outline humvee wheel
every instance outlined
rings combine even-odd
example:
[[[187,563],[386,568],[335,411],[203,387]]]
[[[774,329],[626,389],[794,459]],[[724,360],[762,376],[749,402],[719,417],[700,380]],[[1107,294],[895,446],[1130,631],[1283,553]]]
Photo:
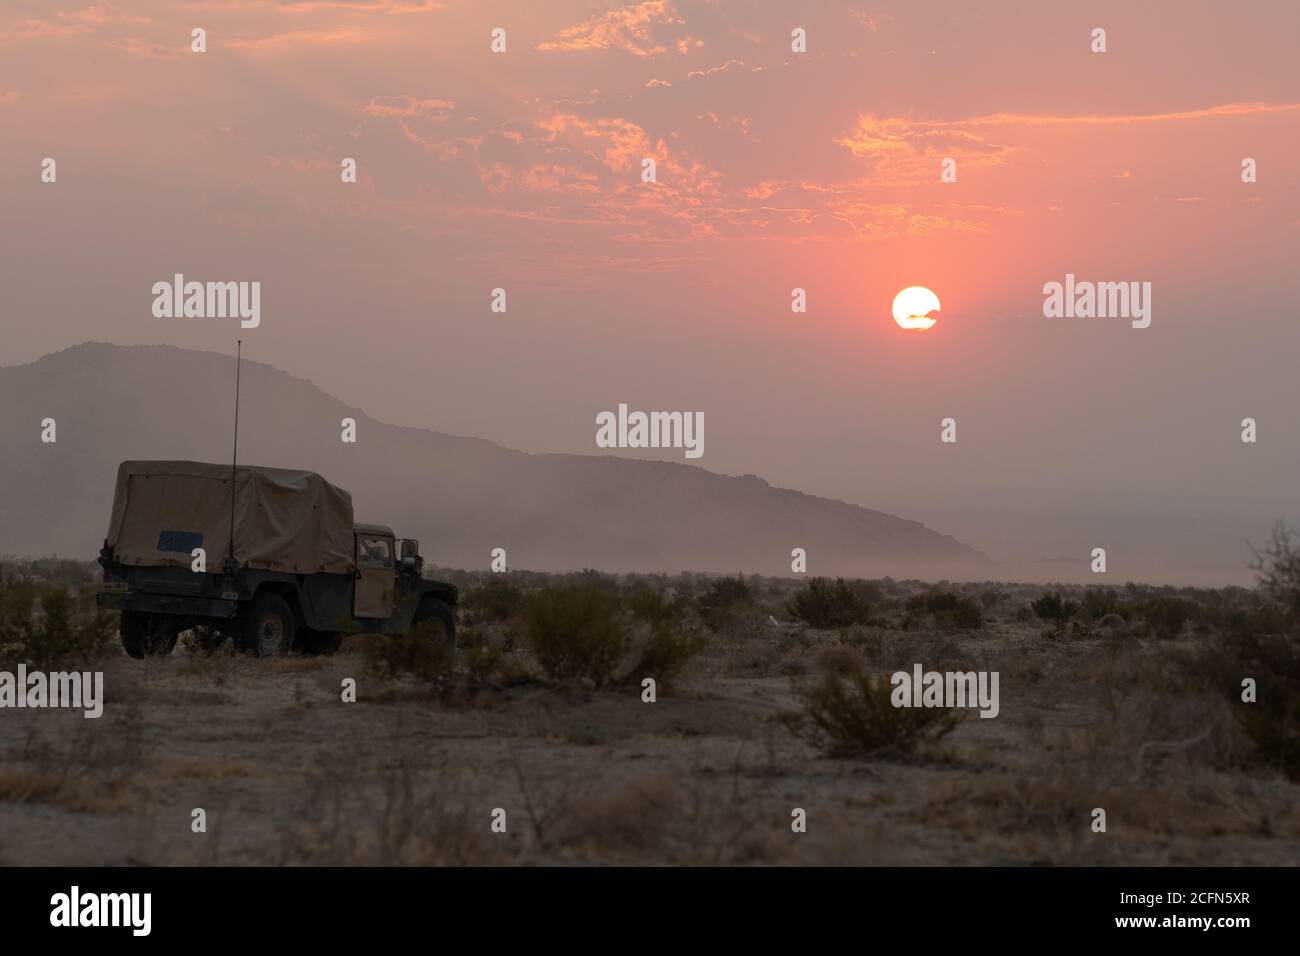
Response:
[[[237,646],[240,651],[259,657],[282,657],[288,655],[293,647],[296,625],[292,610],[284,600],[276,595],[266,593],[258,596],[240,617],[240,628]]]
[[[453,608],[442,601],[426,599],[419,607],[413,621],[413,628],[430,627],[441,633],[449,650],[454,652],[456,648],[456,620]]]
[[[164,615],[160,615],[129,611],[122,611],[119,629],[122,643],[129,656],[139,659],[154,656],[168,656],[176,645],[180,628]]]

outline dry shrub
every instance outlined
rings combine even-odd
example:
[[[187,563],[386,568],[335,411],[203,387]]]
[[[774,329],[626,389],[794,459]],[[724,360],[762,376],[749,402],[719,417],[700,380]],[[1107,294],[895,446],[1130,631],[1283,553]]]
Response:
[[[743,577],[739,575],[733,578],[720,578],[712,580],[707,591],[695,601],[694,611],[712,633],[726,640],[750,640],[762,637],[766,632],[769,613],[757,604],[752,589]]]
[[[390,753],[382,765],[370,765],[364,755],[346,750],[337,754],[317,754],[317,763],[301,793],[301,806],[288,816],[292,822],[280,831],[279,861],[280,865],[373,866],[489,865],[503,863],[508,849],[499,839],[493,839],[464,800],[451,800],[451,795],[423,786],[426,775],[435,784],[448,776],[428,766],[428,755],[414,752]]]
[[[1258,606],[1235,610],[1225,618],[1219,637],[1207,644],[1192,668],[1226,697],[1235,720],[1266,761],[1292,780],[1300,780],[1300,551],[1287,528],[1279,525],[1254,566],[1259,575],[1259,592],[1263,600]],[[1254,702],[1243,701],[1243,680],[1252,677],[1257,685]]]
[[[912,597],[906,603],[906,608],[913,620],[920,615],[928,615],[938,627],[946,629],[972,630],[982,628],[984,620],[982,604],[974,598],[948,590],[934,590],[925,594]]]
[[[1103,638],[1121,638],[1125,636],[1125,627],[1126,623],[1123,617],[1114,613],[1109,613],[1101,616],[1097,621],[1098,627],[1102,629]]]
[[[1268,763],[1293,780],[1300,779],[1300,623],[1264,612],[1236,622],[1217,640],[1208,645],[1198,667],[1226,698],[1237,723]],[[1242,701],[1244,678],[1252,678],[1256,681],[1255,702]]]
[[[1085,781],[1073,774],[1045,770],[1035,775],[999,775],[960,781],[939,780],[929,791],[918,812],[919,819],[929,825],[956,832],[968,838],[991,833],[1010,836],[1032,832],[1054,834],[1071,829],[1088,830],[1090,809],[1096,805],[1096,793],[1090,793]]]
[[[846,675],[827,673],[819,684],[795,688],[803,707],[802,713],[783,714],[783,719],[792,732],[803,737],[832,757],[901,756],[913,753],[921,743],[936,741],[952,731],[960,718],[957,712],[941,708],[895,707],[891,700],[892,687],[888,679],[875,677],[861,669]]]
[[[777,649],[773,643],[746,642],[735,649],[725,658],[723,673],[729,677],[742,676],[747,677],[768,676],[775,672],[783,657],[782,652]]]
[[[814,664],[818,670],[826,673],[847,675],[863,669],[865,663],[863,654],[852,646],[840,644],[821,647],[814,652]]]
[[[869,661],[879,662],[893,656],[898,642],[897,633],[882,628],[857,625],[840,631],[837,640],[839,644],[856,649]]]
[[[585,583],[573,583],[537,592],[529,596],[524,603],[522,618],[526,645],[548,677],[562,683],[586,683],[598,688],[612,683],[627,643],[617,596],[605,590]]]
[[[505,657],[502,649],[486,643],[481,643],[467,650],[464,655],[467,673],[472,683],[481,684],[490,682],[502,672],[505,666]]]
[[[145,729],[142,713],[134,702],[123,707],[108,709],[100,720],[85,720],[76,712],[60,715],[64,720],[41,721],[30,726],[21,746],[6,754],[6,772],[0,785],[0,802],[6,799],[51,804],[76,812],[97,813],[118,813],[131,806],[154,739]]]
[[[654,678],[658,691],[668,690],[674,685],[691,660],[703,650],[706,642],[703,635],[697,631],[698,620],[690,603],[681,599],[668,600],[660,591],[642,588],[629,595],[626,603],[633,616],[643,623],[642,630],[648,634],[641,642],[635,662],[624,675],[624,681],[637,684],[646,677]]]
[[[616,592],[581,581],[535,592],[526,599],[521,617],[525,644],[548,678],[566,685],[584,685],[596,688],[653,677],[659,690],[669,689],[692,658],[702,650],[704,641],[685,620],[690,609],[683,601],[667,601],[661,594],[645,588],[634,592],[626,598],[632,615],[642,623],[638,626],[629,621]],[[637,629],[643,635],[638,642]]]
[[[517,616],[523,605],[524,593],[509,577],[506,573],[489,573],[485,581],[467,591],[463,602],[468,619],[479,622],[497,622],[509,620]]]
[[[630,591],[624,599],[624,605],[635,618],[658,630],[683,627],[694,614],[690,602],[681,598],[670,599],[661,591],[642,585]]]
[[[655,680],[657,692],[671,690],[690,661],[703,649],[704,641],[702,636],[672,629],[654,629],[643,646],[636,662],[626,674],[626,680],[637,683],[649,676]]]
[[[65,585],[39,585],[25,581],[15,581],[0,587],[0,648],[6,657],[25,661],[36,669],[46,670],[67,664],[84,661],[97,653],[115,634],[113,615],[94,607],[92,593],[88,590],[74,595]]]
[[[441,625],[435,621],[422,621],[415,624],[405,633],[398,635],[368,634],[362,645],[362,653],[367,671],[383,680],[394,680],[409,676],[438,696],[447,693],[453,684],[455,675],[455,653],[448,647]]]
[[[699,597],[697,604],[701,615],[712,628],[719,623],[716,618],[719,614],[737,606],[746,606],[754,604],[754,596],[748,584],[741,574],[733,578],[729,577],[714,579],[705,593]]]
[[[1082,606],[1079,602],[1067,599],[1059,592],[1044,592],[1040,598],[1029,603],[1034,613],[1041,619],[1063,624],[1079,612]]]
[[[1107,659],[1099,657],[1079,671],[1081,679],[1089,681],[1100,704],[1096,721],[1085,731],[1078,728],[1064,746],[1071,752],[1073,761],[1095,779],[1107,776],[1126,781],[1173,774],[1186,776],[1198,767],[1234,768],[1240,765],[1245,754],[1244,738],[1227,717],[1222,700],[1186,679],[1179,660],[1160,656],[1159,645],[1150,645],[1150,650]]]
[[[790,601],[788,609],[793,616],[814,628],[825,629],[844,627],[867,622],[871,615],[871,604],[865,595],[851,586],[841,577],[832,582],[828,578],[818,577],[810,580]]]
[[[12,648],[15,652],[25,647],[35,627],[33,613],[37,595],[36,585],[26,581],[11,581],[0,586],[0,646],[8,651]]]
[[[1147,622],[1155,636],[1165,639],[1175,639],[1181,635],[1187,623],[1195,619],[1199,611],[1198,604],[1184,597],[1159,595],[1149,599],[1141,608],[1142,617]]]

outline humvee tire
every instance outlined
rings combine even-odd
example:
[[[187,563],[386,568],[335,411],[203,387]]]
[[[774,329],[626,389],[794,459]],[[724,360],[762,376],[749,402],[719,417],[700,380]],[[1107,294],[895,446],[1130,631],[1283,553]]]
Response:
[[[286,601],[273,593],[262,593],[257,596],[249,606],[240,612],[236,646],[241,652],[260,657],[282,657],[288,655],[294,646],[296,623],[292,610]]]
[[[449,605],[442,601],[434,599],[426,599],[420,605],[416,613],[412,625],[413,630],[433,625],[442,629],[449,650],[454,652],[456,648],[456,622],[454,610]]]
[[[345,636],[343,633],[316,630],[303,627],[298,634],[298,640],[303,651],[308,654],[317,655],[332,655],[337,652]]]
[[[129,656],[139,659],[147,657],[169,655],[175,647],[181,628],[164,615],[160,615],[122,610],[119,628],[122,645]]]

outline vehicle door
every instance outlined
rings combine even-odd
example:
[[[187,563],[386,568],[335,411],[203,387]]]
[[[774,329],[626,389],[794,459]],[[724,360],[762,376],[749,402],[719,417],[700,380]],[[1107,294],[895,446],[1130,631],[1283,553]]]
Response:
[[[355,537],[357,576],[354,592],[354,616],[358,618],[388,618],[393,614],[395,574],[393,540],[383,535],[358,533]]]

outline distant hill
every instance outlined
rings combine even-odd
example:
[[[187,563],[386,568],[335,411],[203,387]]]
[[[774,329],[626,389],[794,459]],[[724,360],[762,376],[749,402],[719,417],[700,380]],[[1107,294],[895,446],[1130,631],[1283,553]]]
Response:
[[[894,575],[930,578],[982,576],[989,559],[966,545],[915,522],[846,503],[771,486],[760,478],[722,476],[688,464],[587,455],[523,453],[483,440],[381,423],[302,380],[263,363],[244,361],[241,409],[240,462],[315,470],[352,493],[357,520],[389,524],[401,535],[418,537],[431,564],[486,568],[492,548],[506,548],[511,568],[678,572],[684,570],[789,574],[791,548],[807,549],[810,574]],[[106,533],[117,464],[122,460],[156,458],[227,462],[231,448],[234,357],[171,347],[84,343],[21,366],[0,367],[0,553],[93,556]],[[340,442],[340,420],[348,416],[358,421],[358,443]],[[57,443],[42,444],[40,422],[49,416],[57,421]]]

